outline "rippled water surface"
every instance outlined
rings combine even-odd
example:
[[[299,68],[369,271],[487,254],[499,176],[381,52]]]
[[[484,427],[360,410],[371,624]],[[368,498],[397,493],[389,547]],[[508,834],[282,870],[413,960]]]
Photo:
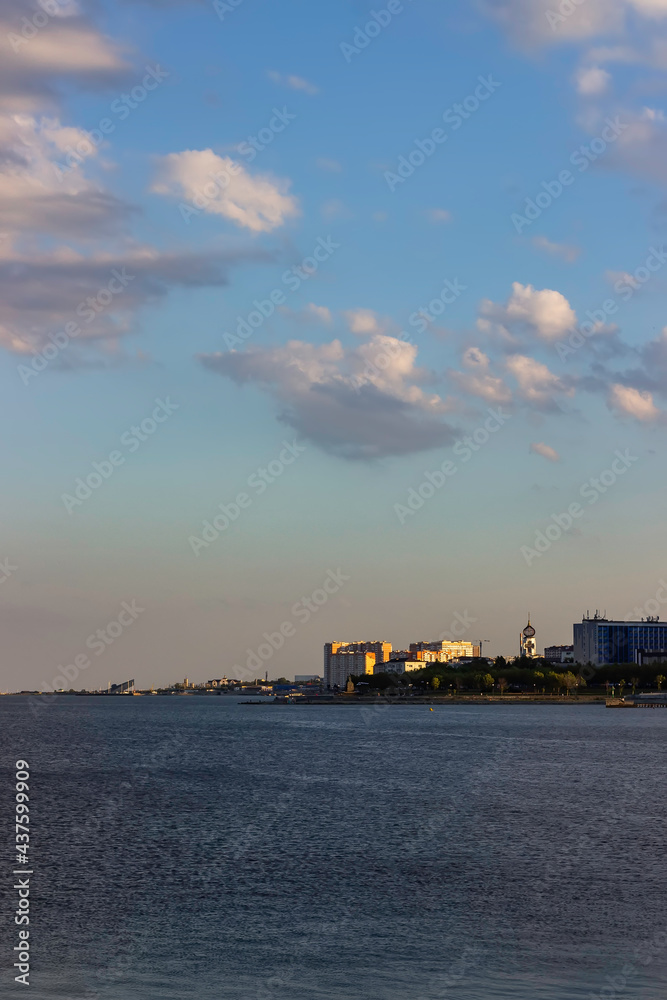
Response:
[[[667,710],[612,711],[600,706],[406,706],[374,711],[353,706],[245,706],[230,698],[60,698],[33,715],[25,698],[0,698],[2,841],[2,996],[115,1000],[377,998],[473,1000],[575,1000],[593,997],[654,1000],[667,996],[667,870],[665,865]],[[9,819],[13,761],[22,756],[31,763],[32,919],[33,970],[30,991],[13,983],[11,950],[14,940]]]

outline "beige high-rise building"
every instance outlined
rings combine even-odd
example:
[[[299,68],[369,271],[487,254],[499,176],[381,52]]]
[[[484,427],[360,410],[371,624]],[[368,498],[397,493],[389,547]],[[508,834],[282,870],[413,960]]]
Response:
[[[368,652],[359,652],[342,650],[331,655],[329,662],[329,670],[327,687],[331,688],[338,687],[341,691],[345,688],[348,678],[352,675],[373,674],[375,665],[375,654]]]
[[[339,681],[331,682],[331,658],[340,652],[351,653],[374,653],[374,664],[391,659],[392,647],[391,643],[379,641],[355,641],[349,642],[338,641],[324,644],[324,679],[325,687],[330,688]],[[348,672],[358,673],[373,672],[362,669],[355,669]]]

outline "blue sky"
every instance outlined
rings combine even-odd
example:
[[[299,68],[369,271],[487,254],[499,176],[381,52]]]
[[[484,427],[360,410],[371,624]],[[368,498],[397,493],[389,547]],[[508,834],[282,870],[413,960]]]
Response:
[[[264,663],[271,677],[319,670],[322,643],[331,639],[385,639],[397,646],[441,635],[463,616],[467,638],[490,640],[487,652],[511,654],[530,610],[540,645],[571,641],[571,624],[588,608],[623,617],[652,600],[666,571],[657,542],[663,515],[667,342],[665,310],[665,1],[588,0],[567,17],[545,0],[439,4],[430,0],[385,4],[244,0],[240,3],[85,4],[10,0],[0,23],[0,375],[10,430],[3,444],[6,573],[0,591],[5,640],[4,689],[49,684],[132,599],[144,610],[78,673],[72,685],[93,687],[133,675],[142,684],[234,674],[284,621],[296,630]],[[340,583],[307,617],[301,609],[332,571]]]

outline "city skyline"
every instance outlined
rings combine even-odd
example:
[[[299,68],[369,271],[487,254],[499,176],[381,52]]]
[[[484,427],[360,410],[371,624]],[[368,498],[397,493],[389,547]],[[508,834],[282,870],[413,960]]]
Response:
[[[658,544],[667,474],[660,459],[667,419],[665,293],[665,65],[658,45],[667,10],[661,0],[587,0],[566,14],[545,0],[399,4],[273,5],[264,0],[80,6],[73,0],[9,1],[0,18],[0,387],[15,420],[3,446],[5,538],[0,556],[5,688],[38,687],[78,656],[92,654],[85,686],[133,676],[141,687],[232,669],[276,631],[285,639],[270,663],[277,676],[314,669],[313,653],[334,635],[439,636],[463,617],[490,655],[512,652],[530,608],[542,647],[571,641],[571,624],[591,605],[612,608],[621,619],[662,601],[664,570]]]

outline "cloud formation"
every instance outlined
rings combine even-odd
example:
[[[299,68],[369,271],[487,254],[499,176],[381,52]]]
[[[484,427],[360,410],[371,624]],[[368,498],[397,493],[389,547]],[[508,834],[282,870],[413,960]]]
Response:
[[[654,405],[652,393],[645,391],[641,391],[632,387],[616,383],[611,386],[608,401],[609,407],[620,415],[630,417],[640,422],[648,423],[655,422],[663,417],[663,413]]]
[[[532,244],[538,249],[543,251],[549,255],[559,257],[568,263],[572,263],[577,260],[581,252],[581,248],[570,244],[564,244],[552,241],[543,235],[538,235],[532,238]]]
[[[321,346],[293,340],[278,348],[259,348],[201,356],[200,361],[208,368],[240,384],[256,384],[274,398],[279,405],[278,418],[330,454],[353,460],[372,460],[388,456],[408,454],[447,444],[455,439],[454,431],[442,418],[451,407],[437,395],[425,393],[418,384],[423,375],[415,366],[417,347],[392,337],[379,334],[354,349],[345,349],[338,339]]]
[[[82,238],[95,237],[122,229],[132,213],[132,208],[84,176],[80,163],[73,159],[71,167],[64,164],[66,151],[86,138],[86,133],[74,127],[61,125],[58,119],[19,114],[13,115],[0,113],[0,216],[4,228],[16,236],[25,233],[42,233],[64,238]],[[96,151],[93,145],[89,144],[91,157]]]
[[[36,111],[57,103],[59,86],[70,84],[96,89],[122,83],[130,69],[126,53],[121,46],[106,37],[84,16],[76,1],[46,3],[47,10],[33,5],[26,0],[3,0],[0,16],[0,109],[16,112]]]
[[[530,452],[541,456],[552,462],[556,463],[560,461],[560,457],[557,451],[550,446],[542,442],[534,442],[530,444]]]
[[[259,258],[266,255],[234,252],[160,252],[151,247],[135,247],[122,251],[81,254],[68,249],[41,254],[0,256],[0,345],[11,351],[27,355],[38,352],[49,342],[49,334],[55,334],[69,323],[75,323],[80,331],[75,342],[78,348],[100,338],[116,338],[133,331],[135,312],[145,305],[161,300],[173,287],[221,287],[227,285],[230,267],[252,256]]]
[[[531,285],[524,286],[519,281],[512,284],[512,294],[505,305],[497,304],[490,300],[483,300],[479,311],[482,322],[481,329],[487,332],[489,322],[497,324],[507,332],[515,332],[527,331],[542,341],[553,342],[562,337],[576,326],[576,315],[568,301],[560,292],[549,289],[537,290]]]
[[[151,189],[154,193],[183,198],[197,210],[226,217],[236,225],[256,233],[269,232],[281,226],[290,218],[298,214],[298,201],[288,193],[289,181],[274,179],[266,175],[251,175],[244,166],[229,157],[218,156],[211,149],[183,151],[166,155],[158,163],[157,174]]]
[[[303,92],[311,96],[313,96],[319,93],[319,88],[304,78],[297,75],[291,74],[284,75],[274,71],[268,71],[269,78],[275,83],[293,90]]]
[[[527,355],[514,354],[506,360],[506,369],[516,380],[518,387],[518,394],[521,399],[539,409],[556,409],[556,398],[561,395],[572,396],[575,390],[564,380],[550,371],[546,365]]]

